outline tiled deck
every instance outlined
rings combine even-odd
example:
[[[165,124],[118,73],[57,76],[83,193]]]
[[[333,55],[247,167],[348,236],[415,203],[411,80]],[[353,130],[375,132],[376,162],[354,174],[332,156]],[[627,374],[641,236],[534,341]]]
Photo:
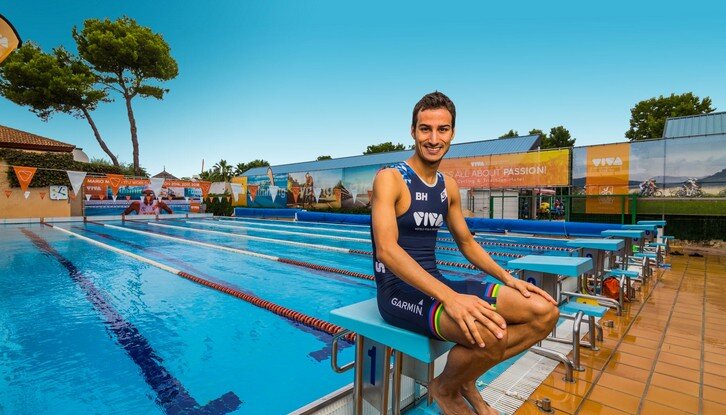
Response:
[[[719,415],[726,414],[726,283],[726,257],[713,256],[697,257],[671,255],[668,260],[672,267],[662,273],[655,283],[642,289],[639,294],[640,299],[629,304],[620,318],[610,311],[602,320],[614,320],[614,328],[604,327],[604,343],[598,352],[582,348],[582,363],[587,369],[583,372],[575,372],[576,383],[568,383],[563,380],[563,370],[561,364],[517,411],[515,415],[544,414],[532,401],[546,397],[550,399],[555,414],[635,414],[650,415],[690,414]]]

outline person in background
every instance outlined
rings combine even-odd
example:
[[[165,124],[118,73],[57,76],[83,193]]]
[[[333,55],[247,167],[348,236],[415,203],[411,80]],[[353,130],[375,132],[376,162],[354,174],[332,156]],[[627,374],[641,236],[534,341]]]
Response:
[[[140,215],[158,215],[162,210],[170,214],[173,213],[167,204],[162,201],[155,198],[154,191],[147,185],[142,192],[144,195],[143,201],[134,201],[124,210],[123,215],[127,215],[133,212],[135,212]]]

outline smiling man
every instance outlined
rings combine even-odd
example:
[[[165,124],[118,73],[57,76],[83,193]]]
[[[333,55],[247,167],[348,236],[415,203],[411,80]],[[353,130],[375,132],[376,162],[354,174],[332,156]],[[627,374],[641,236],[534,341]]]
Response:
[[[542,290],[531,284],[514,278],[496,263],[473,238],[464,219],[458,187],[453,179],[438,172],[438,166],[449,149],[455,134],[456,111],[453,102],[439,91],[424,96],[414,107],[411,129],[416,151],[409,159],[379,172],[374,180],[371,229],[378,303],[382,317],[391,324],[434,338],[458,343],[451,350],[444,370],[429,386],[429,392],[445,414],[498,414],[482,398],[475,385],[476,379],[497,363],[523,351],[542,339],[551,331],[559,316],[555,301]],[[461,252],[473,265],[499,280],[502,284],[473,280],[449,280],[437,269],[435,254],[437,232],[445,222]]]

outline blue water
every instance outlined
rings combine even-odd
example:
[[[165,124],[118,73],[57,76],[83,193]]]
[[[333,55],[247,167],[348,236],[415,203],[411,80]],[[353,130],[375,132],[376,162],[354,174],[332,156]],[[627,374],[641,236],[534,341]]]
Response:
[[[197,284],[150,265],[104,249],[42,225],[0,226],[0,287],[0,414],[77,413],[130,414],[174,413],[174,407],[159,400],[165,394],[182,395],[199,407],[225,395],[228,406],[212,413],[287,413],[351,382],[353,373],[335,374],[330,368],[330,336],[279,316],[234,297]],[[289,265],[273,261],[131,233],[96,224],[67,223],[56,225],[87,237],[231,287],[325,321],[330,310],[375,296],[375,287],[371,281]],[[180,220],[167,220],[162,223],[188,228],[183,230],[150,226],[142,222],[110,223],[116,225],[371,274],[372,257],[232,237],[228,235],[201,233],[197,229],[262,236],[281,240],[366,250],[370,250],[370,243],[266,232],[264,223],[238,224],[248,229],[210,228]],[[481,273],[460,268],[442,267],[444,274],[453,278],[485,278]],[[21,230],[34,232],[58,257],[45,253]],[[437,251],[438,258],[465,264],[466,260],[457,252]],[[521,253],[527,250],[488,246],[487,250]],[[352,347],[342,350],[341,362],[352,360]],[[326,233],[309,229],[269,228],[304,233]],[[360,232],[366,228],[335,226]],[[351,231],[346,237],[366,238]]]

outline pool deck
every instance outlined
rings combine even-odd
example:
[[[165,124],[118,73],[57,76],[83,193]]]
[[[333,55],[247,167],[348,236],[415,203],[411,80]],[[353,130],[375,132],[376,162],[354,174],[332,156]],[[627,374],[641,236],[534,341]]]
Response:
[[[555,414],[581,414],[585,415],[622,414],[660,415],[681,414],[726,414],[726,283],[726,257],[708,255],[701,257],[669,255],[668,260],[672,267],[660,272],[656,283],[642,287],[637,300],[626,305],[622,316],[618,317],[611,310],[603,317],[603,321],[613,320],[614,328],[604,327],[604,343],[599,351],[582,348],[582,363],[587,369],[583,372],[575,372],[576,382],[571,384],[563,380],[564,371],[561,364],[555,370],[517,411],[515,415],[544,414],[533,401],[549,397]]]

